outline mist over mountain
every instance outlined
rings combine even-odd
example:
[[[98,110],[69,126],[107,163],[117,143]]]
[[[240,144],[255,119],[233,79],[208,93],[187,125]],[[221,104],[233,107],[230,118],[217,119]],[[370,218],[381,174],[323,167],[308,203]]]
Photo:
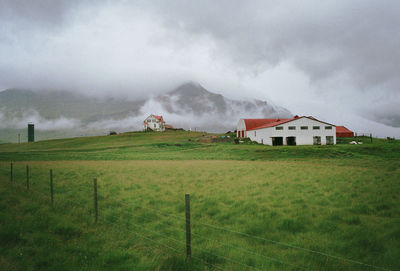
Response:
[[[229,99],[221,95],[210,92],[197,83],[191,82],[182,85],[174,90],[162,95],[156,97],[147,102],[154,106],[154,108],[160,108],[165,120],[173,125],[180,127],[210,131],[219,132],[230,130],[234,130],[237,122],[239,118],[248,117],[260,118],[265,117],[288,117],[293,115],[287,109],[277,106],[272,105],[265,101],[257,100],[242,101]]]
[[[193,82],[188,82],[164,94],[141,100],[131,101],[121,98],[96,98],[70,92],[54,91],[37,91],[17,89],[10,89],[0,92],[0,141],[16,141],[16,133],[23,133],[28,122],[34,123],[40,139],[100,134],[104,134],[111,130],[119,132],[141,130],[144,118],[151,114],[163,115],[166,122],[175,127],[215,132],[223,132],[229,130],[234,130],[238,119],[244,117],[288,117],[292,115],[287,109],[259,100],[233,100],[207,90],[197,83]]]

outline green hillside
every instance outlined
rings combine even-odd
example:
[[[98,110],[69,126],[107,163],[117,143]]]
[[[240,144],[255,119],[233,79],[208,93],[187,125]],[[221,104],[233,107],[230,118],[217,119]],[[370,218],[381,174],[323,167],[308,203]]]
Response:
[[[183,131],[172,131],[163,133],[134,132],[111,136],[75,138],[16,144],[0,144],[0,265],[6,270],[398,270],[400,250],[400,197],[400,142],[365,138],[358,138],[362,145],[341,144],[334,146],[310,146],[270,147],[246,142],[239,144],[218,135],[213,143],[208,134]],[[186,262],[185,247],[185,193],[191,196],[192,259]],[[96,177],[98,184],[98,223],[94,222],[93,181]],[[54,206],[50,204],[49,169],[53,170],[54,192]],[[29,191],[27,187],[26,165],[29,165]],[[10,161],[13,161],[13,174],[10,182]]]
[[[346,144],[349,140],[334,146],[289,146],[275,147],[249,143],[239,144],[234,144],[232,139],[228,141],[221,140],[221,136],[217,136],[219,143],[202,143],[201,137],[210,135],[199,132],[177,131],[169,131],[164,133],[148,132],[133,132],[110,136],[81,137],[16,144],[4,144],[0,146],[0,160],[4,161],[33,160],[184,160],[188,159],[215,160],[250,160],[303,159],[339,159],[348,163],[374,161],[383,161],[387,159],[395,160],[400,158],[400,141],[389,141],[375,138],[372,144],[369,138],[358,138],[357,141],[364,141],[363,145],[354,145]]]

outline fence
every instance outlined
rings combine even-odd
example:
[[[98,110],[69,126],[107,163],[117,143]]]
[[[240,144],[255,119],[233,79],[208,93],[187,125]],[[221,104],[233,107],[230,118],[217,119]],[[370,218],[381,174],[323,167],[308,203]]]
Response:
[[[257,251],[257,252],[217,239],[209,237],[199,233],[193,232],[193,226],[206,228],[221,233],[227,233],[243,239],[248,242],[252,240],[264,244],[271,244],[286,250],[288,249],[302,252],[315,257],[323,257],[325,266],[330,260],[342,264],[351,270],[355,268],[375,270],[391,270],[386,268],[304,247],[261,237],[219,226],[211,223],[197,222],[191,218],[190,195],[186,193],[182,201],[184,216],[166,212],[159,209],[141,205],[128,204],[121,201],[109,203],[113,206],[124,207],[116,213],[108,214],[105,219],[99,219],[103,216],[100,202],[105,198],[98,193],[102,188],[98,186],[98,179],[94,178],[92,184],[86,182],[86,199],[92,198],[93,202],[78,203],[76,200],[67,198],[60,193],[57,194],[57,178],[54,178],[53,170],[49,168],[49,179],[47,193],[39,190],[39,186],[34,186],[31,181],[32,165],[25,165],[25,177],[20,169],[16,175],[17,168],[15,164],[11,162],[9,180],[12,185],[21,189],[26,189],[30,193],[34,193],[37,199],[52,206],[53,210],[57,210],[58,204],[64,203],[63,208],[67,203],[72,212],[71,215],[75,216],[79,211],[79,207],[83,207],[79,217],[88,219],[87,223],[93,227],[100,226],[113,227],[121,231],[121,223],[117,222],[120,217],[136,218],[136,220],[130,219],[125,224],[125,229],[136,236],[158,246],[162,246],[168,250],[176,252],[188,261],[195,259],[209,267],[218,270],[225,270],[223,266],[218,265],[215,261],[209,261],[210,257],[203,257],[207,255],[228,262],[245,270],[268,270],[272,266],[278,266],[285,270],[289,268],[296,270],[312,270],[312,267],[298,264],[288,259],[284,259]],[[143,224],[156,221],[153,216],[144,216],[133,211],[144,210],[148,213],[150,212],[158,218],[164,217],[182,224],[180,226],[170,223],[159,225],[170,230],[170,234],[147,227]],[[204,248],[197,244],[193,245],[192,240],[204,240],[219,247],[227,248],[237,251],[238,258],[230,257],[209,249]],[[171,232],[177,232],[182,233],[183,238],[176,237]],[[244,260],[255,256],[257,261],[248,261]],[[26,181],[24,186],[20,180],[23,176]],[[41,186],[45,183],[42,179]],[[168,240],[167,244],[162,240]],[[325,269],[323,265],[319,268]]]

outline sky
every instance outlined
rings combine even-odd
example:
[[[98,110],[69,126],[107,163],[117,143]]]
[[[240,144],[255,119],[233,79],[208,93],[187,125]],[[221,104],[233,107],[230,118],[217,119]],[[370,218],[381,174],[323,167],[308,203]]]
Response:
[[[201,1],[157,0],[138,1],[40,0],[0,0],[0,90],[10,88],[26,88],[38,90],[61,90],[77,92],[96,97],[116,96],[134,100],[144,98],[170,90],[185,81],[196,81],[209,90],[233,99],[262,99],[287,108],[295,114],[312,116],[339,125],[344,125],[360,133],[372,133],[379,136],[400,136],[400,15],[400,1],[337,0],[315,1],[273,1],[205,0]]]

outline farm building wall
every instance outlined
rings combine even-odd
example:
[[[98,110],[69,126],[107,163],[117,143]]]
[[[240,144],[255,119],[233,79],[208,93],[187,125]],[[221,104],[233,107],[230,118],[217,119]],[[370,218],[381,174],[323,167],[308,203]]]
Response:
[[[273,137],[282,138],[282,145],[287,145],[294,142],[289,142],[295,138],[295,145],[313,145],[315,140],[319,140],[313,137],[320,137],[319,141],[321,145],[326,145],[328,136],[333,141],[327,143],[333,144],[336,144],[336,127],[325,123],[307,118],[300,118],[277,126],[252,130],[247,132],[247,136],[253,141],[255,141],[261,144],[269,145],[273,145]],[[318,129],[314,129],[314,126],[320,128]],[[303,128],[301,127],[307,127],[307,129]],[[277,127],[283,127],[278,129]]]
[[[237,137],[240,138],[238,137],[242,138],[247,137],[246,132],[246,126],[244,120],[245,119],[240,119],[237,125]]]

